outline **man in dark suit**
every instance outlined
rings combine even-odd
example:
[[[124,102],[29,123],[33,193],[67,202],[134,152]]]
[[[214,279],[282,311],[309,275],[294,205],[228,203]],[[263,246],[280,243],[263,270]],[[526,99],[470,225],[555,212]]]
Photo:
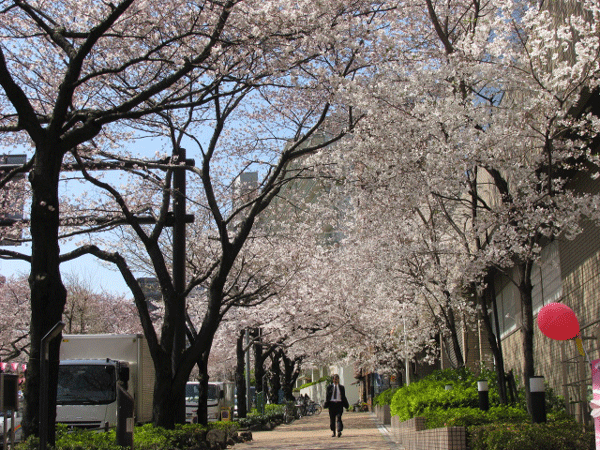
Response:
[[[343,424],[342,419],[343,409],[349,407],[349,404],[345,394],[345,389],[343,385],[339,384],[339,375],[334,374],[332,378],[333,383],[328,386],[326,390],[326,400],[324,404],[324,407],[329,409],[330,421],[330,428],[332,432],[332,437],[336,437],[336,424],[337,426],[337,437],[341,437],[343,429]]]

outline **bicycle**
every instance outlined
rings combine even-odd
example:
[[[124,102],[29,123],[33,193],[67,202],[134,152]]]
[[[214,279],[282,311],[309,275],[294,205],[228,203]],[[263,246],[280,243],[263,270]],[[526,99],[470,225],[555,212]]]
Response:
[[[306,406],[306,415],[319,415],[322,411],[322,406],[317,403],[313,402]]]

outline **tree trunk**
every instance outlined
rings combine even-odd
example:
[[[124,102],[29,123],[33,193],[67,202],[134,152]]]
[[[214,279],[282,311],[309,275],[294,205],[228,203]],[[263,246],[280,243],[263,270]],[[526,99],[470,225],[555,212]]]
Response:
[[[295,399],[293,393],[294,385],[300,373],[301,358],[290,359],[282,352],[281,356],[284,366],[283,381],[283,385],[282,387],[286,401],[294,401]]]
[[[62,156],[49,149],[37,149],[33,169],[30,173],[32,192],[31,221],[32,250],[31,269],[29,280],[31,292],[31,320],[30,327],[31,349],[29,359],[25,395],[25,411],[22,423],[25,436],[34,435],[39,436],[40,413],[39,409],[40,381],[41,339],[61,320],[67,297],[65,289],[60,276],[59,261],[60,250],[58,245],[59,223],[58,183]],[[48,443],[53,446],[55,441],[56,392],[58,373],[59,350],[61,340],[59,336],[50,343],[49,361],[48,412]]]
[[[237,413],[239,418],[243,418],[247,417],[246,389],[245,370],[245,358],[244,343],[246,330],[242,329],[239,333],[236,343],[236,361],[235,378],[237,394]]]
[[[271,367],[271,371],[270,394],[270,402],[273,404],[277,404],[279,401],[279,392],[281,388],[281,366],[280,368],[281,355],[279,351],[273,353],[271,360],[272,362]]]
[[[397,381],[396,380],[397,385],[401,387],[405,385],[405,380],[403,374],[405,369],[405,365],[403,360],[398,359],[396,362],[395,367],[395,374]]]
[[[499,400],[501,404],[508,404],[508,399],[506,385],[507,381],[506,379],[503,355],[498,313],[493,275],[487,276],[487,287],[483,296],[477,296],[480,300],[482,320],[487,331],[489,344],[495,359],[495,369],[498,381]],[[491,303],[492,307],[494,320],[493,326],[489,315],[487,309]]]
[[[170,371],[161,370],[156,372],[156,377],[154,389],[153,412],[153,423],[158,426],[170,429],[174,428],[177,409],[177,402],[175,401],[177,397],[177,390],[173,385]]]
[[[257,330],[255,337],[259,341],[254,344],[254,362],[255,380],[255,384],[256,394],[263,392],[263,383],[265,374],[264,365],[264,361],[265,359],[263,353],[262,342],[260,342],[260,330]]]
[[[198,414],[198,423],[206,426],[208,423],[208,413],[207,409],[208,395],[208,382],[209,384],[208,366],[207,362],[210,351],[210,346],[209,349],[204,352],[198,362],[199,374],[198,378],[199,382],[199,391]]]
[[[187,370],[188,365],[181,363],[176,367],[173,366],[172,354],[161,352],[157,362],[154,363],[155,371],[155,377],[153,407],[153,416],[152,421],[154,425],[169,429],[173,429],[176,423],[180,423],[180,415],[181,403],[185,404],[185,398],[186,384],[188,380],[191,369]]]
[[[282,360],[284,364],[283,383],[282,388],[284,393],[284,397],[286,401],[294,401],[293,390],[293,381],[294,363],[284,355],[282,355]]]
[[[535,375],[534,352],[534,325],[532,295],[531,270],[532,263],[523,263],[518,265],[520,279],[518,288],[520,294],[522,313],[522,325],[521,329],[523,340],[523,354],[524,358],[523,375],[523,379],[525,384],[526,400],[528,412],[532,414],[531,394],[529,384],[529,378]]]
[[[456,368],[460,368],[465,366],[465,362],[459,340],[458,336],[458,332],[457,328],[456,321],[452,307],[448,300],[446,307],[445,315],[446,325],[450,333],[450,337],[451,347],[456,358]],[[451,294],[445,291],[445,297],[449,300]],[[452,358],[449,358],[451,362],[452,362]]]

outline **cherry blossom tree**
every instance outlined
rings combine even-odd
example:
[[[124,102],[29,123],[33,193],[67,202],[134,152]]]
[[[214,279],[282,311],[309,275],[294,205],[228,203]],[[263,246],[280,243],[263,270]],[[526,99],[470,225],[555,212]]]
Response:
[[[302,299],[328,299],[334,307],[318,316],[341,327],[351,318],[365,321],[368,310],[355,310],[374,296],[382,307],[394,290],[399,306],[412,297],[417,315],[434,302],[448,313],[465,307],[458,295],[461,286],[472,286],[490,266],[502,270],[516,261],[521,271],[519,285],[526,312],[524,323],[525,375],[533,374],[529,269],[539,255],[541,239],[576,233],[582,213],[595,218],[597,200],[567,190],[565,170],[584,160],[597,163],[589,143],[597,133],[598,119],[586,109],[598,88],[597,4],[587,0],[557,28],[546,10],[522,1],[453,0],[442,4],[426,0],[393,2],[264,2],[259,6],[241,1],[199,3],[122,1],[116,5],[93,1],[28,2],[2,1],[0,22],[4,37],[0,51],[0,126],[5,142],[31,148],[32,159],[4,176],[1,185],[28,171],[32,194],[30,221],[32,255],[2,249],[2,255],[31,261],[31,361],[39,359],[39,339],[61,319],[67,296],[59,271],[60,263],[88,252],[117,265],[131,289],[157,372],[155,423],[171,427],[189,373],[197,363],[204,374],[218,324],[233,306],[259,304],[279,292],[270,285],[272,266],[253,264],[260,253],[245,246],[259,237],[255,224],[287,183],[307,176],[306,154],[333,154],[332,144],[352,130],[355,141],[340,148],[341,184],[358,186],[376,180],[382,200],[370,212],[385,217],[386,210],[406,203],[422,211],[420,228],[413,222],[405,242],[436,245],[426,256],[413,246],[412,286],[401,270],[403,289],[392,288],[401,280],[392,278],[376,297],[361,289],[362,300],[354,304],[353,279],[366,268],[349,259],[334,291],[314,282],[332,267],[307,277],[310,282],[298,290]],[[74,215],[112,213],[115,218],[103,227],[127,223],[140,241],[150,271],[158,278],[164,300],[164,317],[157,331],[131,266],[115,246],[86,245],[66,255],[60,255],[59,232],[67,205],[59,202],[59,179],[64,162],[80,171],[82,179],[107,196],[74,210]],[[196,177],[197,193],[187,195],[209,219],[198,231],[200,257],[182,287],[175,287],[163,243],[173,194],[173,177],[184,170]],[[463,214],[462,208],[476,207],[459,231],[449,221],[441,242],[418,235],[437,216],[421,205],[430,197],[407,198],[404,181],[415,168],[426,175],[432,196],[457,203],[446,211]],[[140,134],[169,137],[170,157],[149,163],[136,155],[117,154],[119,143]],[[184,352],[181,345],[186,296],[196,287],[204,286],[205,310],[188,330],[192,344]],[[118,165],[141,180],[119,189],[93,172],[91,163]],[[37,364],[31,365],[24,426],[26,433],[36,433],[38,384]],[[261,177],[252,198],[242,197],[232,206],[231,182],[245,170],[256,170]],[[470,203],[469,178],[483,171],[492,186],[490,196],[478,195]],[[452,256],[449,236],[459,236],[470,244]],[[198,168],[182,164],[184,145],[199,158]],[[51,386],[56,383],[58,345],[51,345]],[[365,185],[350,198],[354,209],[360,211]],[[441,325],[452,336],[454,319],[447,313]],[[150,216],[155,225],[145,225],[138,214]],[[569,53],[569,58],[554,57],[559,49]],[[320,168],[331,162],[317,159]]]
[[[115,5],[93,1],[79,2],[64,1],[47,4],[19,1],[3,1],[1,21],[4,37],[0,62],[0,83],[3,87],[1,131],[16,144],[31,146],[34,155],[20,171],[28,171],[32,190],[30,221],[32,256],[12,254],[31,261],[31,359],[39,358],[39,339],[60,320],[67,296],[59,273],[59,264],[85,252],[103,254],[91,247],[61,257],[58,242],[61,215],[58,187],[61,165],[66,155],[80,168],[101,149],[115,147],[121,139],[131,137],[130,129],[124,127],[152,114],[159,114],[185,107],[211,105],[215,114],[207,118],[213,126],[213,138],[202,152],[202,169],[198,171],[221,243],[222,259],[211,271],[212,277],[208,290],[212,305],[189,359],[175,376],[166,368],[172,353],[173,329],[170,313],[181,319],[183,292],[173,293],[155,243],[165,222],[160,222],[155,234],[146,235],[135,216],[137,208],[120,203],[119,211],[145,242],[165,296],[165,312],[160,345],[144,307],[143,296],[120,259],[111,253],[102,256],[118,263],[132,289],[158,373],[154,422],[167,425],[174,419],[165,400],[172,392],[174,378],[179,398],[192,361],[207,357],[220,316],[219,305],[229,273],[255,219],[277,192],[288,162],[317,148],[300,148],[306,137],[319,127],[332,108],[329,102],[339,84],[324,81],[335,75],[340,81],[365,65],[364,55],[358,58],[358,51],[370,38],[364,33],[371,28],[379,5],[352,3],[323,4],[274,2],[257,5],[232,0],[224,3],[146,2],[123,1]],[[210,170],[226,123],[235,108],[257,84],[265,87],[252,101],[282,105],[294,102],[298,107],[294,116],[286,106],[271,109],[287,120],[295,142],[280,153],[280,160],[273,165],[257,201],[242,208],[245,216],[238,227],[236,237],[230,236],[229,222],[218,208]],[[30,372],[24,428],[27,434],[36,432],[37,369]],[[51,347],[51,386],[56,384],[58,342]],[[106,188],[117,203],[125,197],[92,178],[84,169],[83,176],[97,187]],[[293,96],[281,87],[299,87]],[[167,181],[175,167],[167,168]]]
[[[2,311],[5,318],[0,326],[0,359],[3,361],[9,361],[14,360],[25,363],[29,350],[29,290],[26,277],[23,276],[15,278],[10,278],[3,281],[0,285],[0,298]]]
[[[327,250],[327,236],[333,220],[330,204],[324,200],[330,181],[313,176],[308,177],[308,171],[305,178],[293,180],[266,212],[257,226],[258,233],[249,244],[244,254],[246,258],[251,254],[255,266],[266,268],[259,275],[263,283],[269,280],[267,287],[272,295],[268,300],[249,309],[235,307],[225,317],[222,326],[226,330],[223,334],[237,337],[236,352],[237,370],[238,393],[243,391],[245,363],[244,352],[253,347],[254,372],[257,383],[257,391],[268,385],[270,399],[276,402],[280,384],[289,399],[292,395],[293,384],[304,361],[319,362],[325,341],[333,329],[328,309],[336,308],[321,296],[315,276],[327,266],[333,266],[332,252]],[[245,343],[244,329],[251,332]],[[229,353],[233,352],[234,346],[229,343]],[[225,341],[216,345],[227,345],[229,341]]]
[[[558,33],[547,11],[518,2],[450,2],[442,6],[427,2],[407,2],[399,18],[405,24],[408,9],[412,35],[393,35],[404,28],[396,27],[385,37],[396,38],[388,51],[398,51],[393,63],[380,65],[367,89],[345,92],[357,110],[369,112],[340,156],[339,165],[352,168],[339,177],[356,190],[349,194],[358,217],[353,238],[338,255],[338,277],[328,277],[327,299],[338,295],[336,315],[359,335],[378,336],[365,322],[388,331],[380,340],[354,349],[383,349],[396,337],[395,349],[402,349],[406,343],[427,345],[438,332],[448,336],[455,354],[460,357],[455,314],[466,327],[475,314],[475,299],[485,287],[484,277],[492,268],[505,272],[516,264],[521,274],[512,280],[519,288],[526,313],[523,327],[525,376],[533,374],[533,315],[531,309],[531,268],[538,259],[544,240],[577,234],[581,216],[597,217],[597,198],[576,192],[567,185],[571,169],[590,171],[581,162],[595,163],[594,148],[598,122],[591,108],[597,87],[598,59],[596,30],[588,19],[598,13],[597,6],[589,2],[567,20]],[[559,48],[567,48],[576,60],[559,61],[558,66],[548,62]],[[378,316],[396,310],[398,320],[387,325]],[[400,322],[404,320],[420,339],[407,339]],[[354,312],[349,307],[353,302],[358,306]]]
[[[137,333],[141,332],[135,309],[132,301],[123,297],[100,292],[92,285],[90,280],[84,280],[73,274],[66,274],[67,304],[63,317],[66,326],[65,330],[69,333]],[[2,310],[6,317],[0,332],[0,358],[4,361],[15,360],[22,363],[26,363],[30,347],[29,328],[30,306],[29,302],[30,292],[26,276],[7,278],[0,286],[0,299],[2,303]]]
[[[355,132],[354,156],[343,155],[355,165],[355,208],[371,219],[367,224],[385,237],[389,224],[398,225],[395,215],[398,209],[437,208],[448,220],[440,237],[447,242],[445,254],[450,257],[426,278],[428,282],[453,279],[447,292],[472,291],[471,285],[483,289],[482,278],[492,268],[508,273],[508,268],[516,265],[518,276],[512,280],[518,286],[523,307],[524,377],[534,375],[533,346],[533,315],[531,303],[531,268],[538,259],[543,241],[560,237],[571,237],[577,233],[582,216],[597,218],[597,197],[573,190],[568,183],[574,170],[595,173],[597,164],[594,141],[598,124],[593,107],[598,85],[597,31],[594,25],[599,6],[585,1],[580,9],[562,18],[559,28],[548,11],[523,2],[448,2],[442,5],[427,1],[414,3],[410,19],[418,33],[399,40],[398,64],[381,65],[368,91],[355,93],[355,107],[372,112]],[[428,227],[412,229],[401,243],[420,242]],[[415,188],[413,172],[426,176],[428,192]],[[373,201],[363,194],[375,190],[381,207],[373,207]],[[436,253],[432,252],[416,260],[420,265]],[[381,247],[385,248],[393,241],[383,238]],[[412,291],[404,282],[397,290]],[[563,48],[570,58],[559,56]],[[454,236],[456,251],[450,247]]]
[[[63,317],[65,325],[64,333],[88,334],[101,333],[118,334],[141,333],[142,331],[135,306],[131,299],[121,295],[113,295],[102,291],[98,292],[98,287],[94,286],[93,280],[74,273],[67,273],[64,278],[67,291],[67,299]]]
[[[331,306],[325,299],[311,293],[314,274],[332,262],[323,247],[324,233],[331,225],[330,205],[320,201],[318,205],[314,204],[314,191],[324,191],[328,181],[306,176],[301,179],[292,180],[266,212],[257,226],[257,233],[244,251],[244,258],[249,261],[252,254],[252,265],[246,267],[262,267],[262,272],[252,271],[268,290],[270,296],[265,302],[255,305],[251,309],[236,307],[224,317],[225,335],[237,336],[236,372],[239,387],[244,383],[243,375],[245,367],[244,352],[253,347],[254,371],[258,393],[268,384],[270,398],[275,402],[279,383],[289,398],[292,394],[293,383],[300,368],[298,363],[322,353],[321,341],[330,331],[330,322],[326,309]],[[249,342],[245,342],[244,330],[250,331]],[[287,379],[282,364],[287,361]],[[233,352],[234,346],[229,343],[229,352]],[[267,363],[270,358],[270,369]]]
[[[62,160],[67,153],[76,151],[79,145],[95,138],[100,142],[114,142],[108,127],[115,122],[174,107],[180,103],[177,91],[180,86],[190,82],[204,70],[230,16],[233,2],[211,8],[170,2],[163,4],[139,4],[126,0],[116,5],[93,2],[58,2],[43,4],[15,1],[2,2],[1,24],[4,36],[0,61],[0,83],[2,87],[2,133],[15,143],[34,147],[33,156],[22,170],[29,170],[32,195],[30,218],[32,246],[31,263],[31,361],[38,361],[40,356],[39,340],[60,320],[66,300],[66,291],[61,280],[59,268],[60,261],[58,240],[60,219],[58,184]],[[30,364],[23,425],[26,434],[37,433],[39,384],[38,364]],[[56,386],[59,339],[50,345],[50,386]],[[156,23],[180,25],[180,29],[157,27]],[[50,405],[55,404],[54,389],[50,388]],[[54,422],[54,412],[49,412],[49,423]]]

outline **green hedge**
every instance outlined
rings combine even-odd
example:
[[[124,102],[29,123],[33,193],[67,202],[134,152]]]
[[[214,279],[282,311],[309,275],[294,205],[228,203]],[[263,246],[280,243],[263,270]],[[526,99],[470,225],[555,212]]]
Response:
[[[301,389],[315,385],[325,382],[327,384],[331,384],[331,376],[324,376],[320,378],[320,379],[313,382],[306,383],[300,386],[301,387],[294,388],[294,392],[299,392]]]
[[[514,406],[499,405],[495,373],[485,371],[477,376],[467,369],[438,371],[393,393],[390,411],[402,421],[415,417],[425,417],[427,429],[454,426],[464,426],[467,430],[467,443],[470,450],[595,450],[594,431],[585,429],[566,414],[563,400],[550,389],[546,389],[546,409],[549,423],[543,424],[531,424],[531,418],[525,410],[523,391],[519,392],[519,400]],[[490,409],[482,412],[478,407],[477,379],[486,379],[489,385]],[[390,393],[386,392],[381,394],[377,402],[385,402]],[[447,384],[452,386],[452,390],[444,390]]]
[[[469,449],[474,450],[595,450],[595,434],[591,431],[587,431],[574,421],[567,421],[549,422],[545,424],[522,423],[518,424],[491,424],[468,428],[469,442]]]
[[[240,425],[235,422],[213,422],[206,427],[196,424],[176,425],[175,429],[169,430],[148,424],[134,428],[134,450],[161,450],[174,448],[183,450],[201,447],[200,443],[204,442],[208,430],[217,428],[224,429],[230,434],[236,433]],[[114,429],[107,432],[102,432],[83,430],[76,430],[68,433],[66,426],[58,425],[54,450],[123,450],[123,447],[116,445],[116,434]],[[16,450],[39,450],[39,438],[31,437],[25,442],[16,445]]]
[[[274,424],[279,424],[283,422],[284,418],[285,405],[267,404],[265,407],[265,414],[259,414],[257,410],[253,409],[251,413],[245,418],[235,419],[241,428],[247,428],[254,429],[259,428],[269,423]]]
[[[391,388],[382,392],[374,398],[374,404],[379,406],[390,405],[394,394],[400,388]]]
[[[462,407],[449,409],[437,408],[428,408],[420,415],[427,418],[427,428],[436,428],[456,426],[462,426],[467,427],[486,424],[497,423],[518,423],[530,421],[530,418],[526,411],[520,408],[505,406],[495,406],[484,412],[478,408]]]
[[[483,370],[478,375],[467,369],[454,370],[448,369],[445,370],[437,371],[426,377],[401,388],[395,391],[390,403],[392,415],[398,416],[401,421],[407,420],[414,417],[426,415],[428,411],[434,410],[458,408],[478,408],[479,400],[477,385],[478,380],[488,380],[490,406],[500,406],[496,375],[494,371]],[[546,407],[548,412],[564,410],[564,402],[562,398],[556,395],[552,389],[547,386],[546,391]],[[523,389],[519,390],[516,404],[511,406],[525,410],[525,397]],[[445,385],[450,385],[453,389],[445,390]]]
[[[175,429],[169,430],[158,427],[148,424],[136,428],[134,434],[134,448],[137,450],[158,450],[174,448],[177,449],[189,449],[198,448],[205,439],[208,430],[216,428],[225,429],[230,434],[234,433],[239,428],[239,424],[232,422],[212,422],[206,427],[196,424],[176,425]]]
[[[398,389],[394,394],[391,403],[391,414],[399,417],[400,421],[404,421],[414,417],[421,416],[428,410],[468,407],[474,408],[478,406],[477,380],[481,378],[466,369],[438,371],[420,380]],[[490,385],[490,404],[497,403],[497,391],[492,390],[493,381],[490,382],[491,375],[486,372],[485,377]],[[445,390],[445,385],[452,385],[452,390]]]

